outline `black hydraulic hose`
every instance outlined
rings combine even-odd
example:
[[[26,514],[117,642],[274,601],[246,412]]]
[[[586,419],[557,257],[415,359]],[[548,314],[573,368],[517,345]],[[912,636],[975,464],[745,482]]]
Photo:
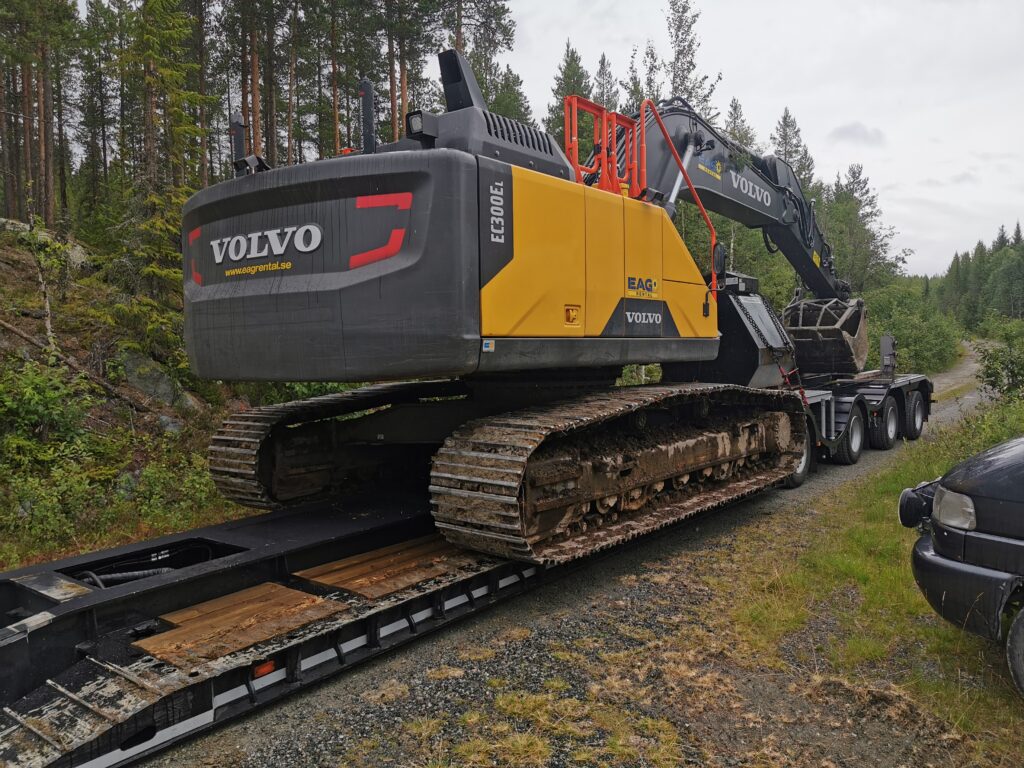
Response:
[[[105,574],[102,578],[92,571],[83,571],[75,577],[84,582],[91,583],[101,588],[107,588],[114,585],[168,573],[175,570],[169,567],[158,568],[136,571]]]
[[[164,574],[175,570],[169,567],[164,567],[145,570],[107,574],[103,577],[106,585],[113,585]]]
[[[88,583],[90,582],[101,588],[105,588],[105,583],[99,576],[91,571],[83,571],[76,577],[81,581]]]

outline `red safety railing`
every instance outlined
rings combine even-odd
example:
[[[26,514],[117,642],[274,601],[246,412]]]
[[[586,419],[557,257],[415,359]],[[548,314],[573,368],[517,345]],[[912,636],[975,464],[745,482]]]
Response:
[[[596,174],[598,188],[618,194],[626,193],[633,198],[639,196],[641,189],[638,179],[637,168],[636,121],[625,115],[607,110],[602,106],[583,97],[571,95],[564,99],[565,143],[566,153],[574,168],[577,182],[582,183],[585,175]],[[593,117],[594,151],[593,164],[589,166],[580,163],[578,129],[580,111]],[[619,153],[620,127],[624,161],[620,173]]]
[[[714,253],[717,243],[717,232],[686,170],[685,166],[653,101],[647,98],[641,103],[639,121],[608,109],[580,96],[572,95],[564,99],[565,152],[574,169],[577,183],[583,183],[587,175],[596,175],[598,188],[618,194],[625,194],[632,198],[644,198],[647,193],[647,164],[646,127],[648,111],[653,116],[709,232],[711,247],[711,292],[717,302],[717,275],[714,266]],[[594,132],[594,150],[592,165],[580,164],[579,155],[578,123],[581,111],[593,118]],[[619,149],[620,137],[623,144],[623,162],[620,174]]]

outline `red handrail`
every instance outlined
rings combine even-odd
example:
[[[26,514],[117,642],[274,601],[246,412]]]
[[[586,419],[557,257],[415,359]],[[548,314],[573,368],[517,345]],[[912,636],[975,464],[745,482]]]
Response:
[[[640,161],[639,169],[640,177],[640,187],[646,190],[646,110],[650,109],[674,158],[687,185],[693,200],[702,216],[710,234],[711,252],[710,270],[711,274],[711,290],[717,302],[717,276],[714,264],[714,254],[717,243],[717,234],[713,224],[690,178],[658,111],[656,106],[651,99],[646,99],[642,102],[640,110],[639,133]]]
[[[641,191],[637,179],[636,121],[629,117],[609,110],[594,102],[576,95],[565,96],[564,110],[565,151],[574,169],[577,182],[582,183],[584,175],[594,174],[598,176],[598,188],[618,194],[622,193],[622,185],[627,184],[629,196],[636,197]],[[579,156],[578,121],[580,112],[591,115],[594,123],[594,163],[589,166],[580,163]],[[619,175],[618,150],[618,128],[622,129],[625,162],[624,175]]]

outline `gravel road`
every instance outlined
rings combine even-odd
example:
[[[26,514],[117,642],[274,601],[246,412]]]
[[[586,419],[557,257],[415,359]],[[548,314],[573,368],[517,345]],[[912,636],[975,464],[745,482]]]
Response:
[[[899,460],[902,445],[890,452],[867,451],[855,467],[824,466],[796,491],[771,491],[651,537],[596,560],[536,590],[148,761],[149,768],[189,765],[230,766],[558,766],[787,765],[844,766],[955,765],[956,750],[935,737],[901,697],[884,686],[864,692],[806,671],[763,669],[734,657],[702,613],[710,593],[706,578],[725,573],[731,544],[747,537],[766,537],[785,520],[813,524],[816,504],[842,487]],[[975,353],[970,349],[952,371],[935,376],[937,399],[931,426],[955,420],[978,403]]]

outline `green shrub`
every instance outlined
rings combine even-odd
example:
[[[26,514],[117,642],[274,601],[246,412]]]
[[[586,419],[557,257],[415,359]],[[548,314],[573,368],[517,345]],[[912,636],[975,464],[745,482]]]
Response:
[[[898,369],[904,372],[932,373],[948,369],[956,362],[959,352],[960,330],[952,319],[938,311],[932,303],[922,295],[915,284],[906,279],[865,294],[869,341],[868,368],[879,368],[879,341],[882,335],[891,334],[898,343]]]
[[[984,386],[993,391],[1002,395],[1017,395],[1024,392],[1024,337],[1001,344],[986,345],[979,348],[981,367],[980,377]]]
[[[87,390],[87,383],[81,377],[73,377],[67,369],[60,367],[53,368],[31,361],[18,366],[10,366],[0,369],[0,440],[3,448],[2,463],[22,466],[34,462],[48,462],[68,453],[81,434],[82,422],[92,402]]]

